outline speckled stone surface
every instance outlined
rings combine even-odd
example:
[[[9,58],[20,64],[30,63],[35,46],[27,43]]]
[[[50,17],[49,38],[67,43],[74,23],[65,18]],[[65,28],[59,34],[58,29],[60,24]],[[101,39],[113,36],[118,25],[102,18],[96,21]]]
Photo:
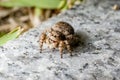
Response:
[[[30,30],[22,35],[17,39],[9,42],[5,45],[0,47],[0,80],[120,80],[120,10],[116,11],[112,10],[112,6],[116,3],[117,4],[119,4],[120,0],[88,0],[87,4],[77,5],[71,9],[60,14],[56,17],[54,17],[44,22],[39,26],[35,28]],[[74,28],[76,33],[80,35],[83,42],[85,42],[85,46],[81,45],[74,50],[72,55],[74,56],[70,57],[67,51],[63,56],[63,59],[60,58],[59,50],[55,50],[53,53],[50,49],[49,50],[45,44],[44,48],[43,53],[40,53],[38,40],[40,35],[43,30],[51,26],[58,21],[65,21],[71,24]]]

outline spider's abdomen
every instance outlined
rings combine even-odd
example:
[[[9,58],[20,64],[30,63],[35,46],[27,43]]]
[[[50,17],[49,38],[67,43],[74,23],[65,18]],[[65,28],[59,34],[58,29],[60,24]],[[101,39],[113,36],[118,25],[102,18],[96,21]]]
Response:
[[[52,26],[52,28],[54,31],[58,31],[62,33],[66,36],[67,35],[74,34],[74,30],[72,26],[69,24],[65,22],[59,21],[61,22],[59,22]]]

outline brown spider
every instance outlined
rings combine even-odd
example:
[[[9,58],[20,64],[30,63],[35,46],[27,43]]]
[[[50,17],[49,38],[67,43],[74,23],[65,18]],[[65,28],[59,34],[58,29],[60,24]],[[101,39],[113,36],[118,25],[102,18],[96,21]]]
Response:
[[[42,49],[43,43],[49,44],[48,45],[48,47],[52,49],[58,48],[60,52],[61,58],[63,57],[63,50],[66,49],[68,50],[71,56],[72,56],[72,51],[74,46],[76,46],[79,42],[79,37],[78,36],[74,34],[74,30],[72,26],[69,24],[65,22],[59,21],[61,22],[58,22],[49,29],[46,30],[41,34],[40,39],[40,50],[42,53]]]

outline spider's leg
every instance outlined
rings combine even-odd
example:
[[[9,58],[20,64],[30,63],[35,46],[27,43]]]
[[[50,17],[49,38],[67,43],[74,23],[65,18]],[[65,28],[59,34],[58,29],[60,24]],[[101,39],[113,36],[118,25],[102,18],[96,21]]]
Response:
[[[42,53],[43,42],[44,44],[46,40],[46,34],[44,33],[42,33],[40,37],[40,53]]]
[[[42,53],[42,49],[43,43],[44,42],[40,41],[40,53]]]
[[[58,45],[59,49],[61,58],[63,58],[63,50],[65,46],[65,45],[64,41],[60,41],[59,46]]]
[[[71,57],[72,55],[72,49],[68,41],[66,40],[65,42],[67,50],[69,51]]]

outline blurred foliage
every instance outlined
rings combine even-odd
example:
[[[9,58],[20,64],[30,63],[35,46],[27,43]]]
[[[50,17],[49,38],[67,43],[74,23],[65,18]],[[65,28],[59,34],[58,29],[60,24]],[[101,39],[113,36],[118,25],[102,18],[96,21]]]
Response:
[[[0,37],[1,37],[7,33],[5,32],[0,32]]]
[[[29,26],[34,26],[38,25],[43,21],[49,18],[50,17],[55,15],[62,11],[63,11],[70,8],[77,2],[81,2],[81,0],[1,0],[0,3],[0,11],[2,14],[0,16],[0,24],[3,24],[4,23],[5,25],[1,27],[5,30],[3,31],[1,32],[2,29],[0,29],[0,46],[6,43],[7,41],[12,40],[19,36],[21,32],[23,32],[27,30],[32,27]],[[20,27],[16,27],[15,29],[15,26],[20,24],[22,23],[24,25],[22,30]],[[8,33],[5,32],[8,32],[6,29],[11,30],[13,30]],[[5,28],[3,27],[8,27],[11,26],[14,28]],[[9,24],[6,24],[5,22],[9,22]],[[26,27],[27,25],[27,29]],[[24,28],[24,31],[23,30]]]
[[[16,38],[22,33],[23,29],[19,26],[17,27],[10,32],[6,34],[1,37],[0,38],[0,46],[1,46],[7,42],[7,41],[12,40]]]
[[[10,0],[8,1],[0,2],[0,5],[6,7],[35,7],[49,9],[58,9],[62,7],[66,4],[67,1],[65,0]]]

